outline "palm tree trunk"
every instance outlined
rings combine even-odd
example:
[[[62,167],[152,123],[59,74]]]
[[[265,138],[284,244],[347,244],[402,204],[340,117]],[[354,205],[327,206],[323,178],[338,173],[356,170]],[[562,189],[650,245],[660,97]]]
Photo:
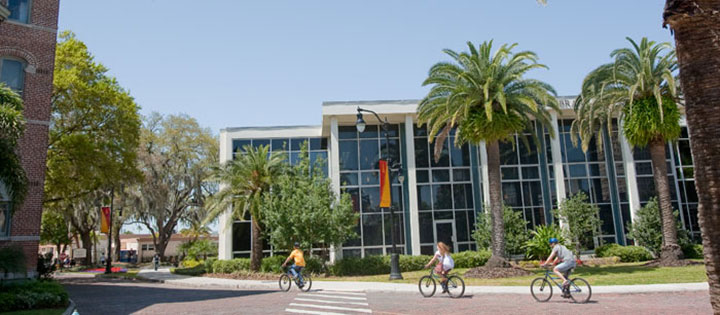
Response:
[[[679,68],[680,81],[685,99],[686,113],[691,141],[691,148],[694,161],[696,186],[699,200],[698,217],[703,239],[704,259],[708,277],[710,300],[715,314],[720,313],[720,229],[716,228],[720,225],[720,164],[716,161],[720,153],[720,80],[720,43],[718,39],[720,32],[720,20],[710,12],[720,12],[720,2],[713,0],[699,0],[691,1],[667,0],[663,18],[674,31]]]
[[[262,230],[257,220],[252,219],[252,246],[250,266],[250,270],[256,272],[260,270],[263,254],[263,245],[261,237]]]
[[[660,265],[667,266],[677,265],[682,260],[683,256],[682,250],[678,243],[677,230],[677,223],[673,211],[667,173],[666,152],[666,143],[662,137],[658,137],[650,142],[648,147],[651,155],[652,164],[655,189],[658,196],[658,200],[662,225],[662,232],[663,238],[660,261]]]
[[[489,180],[490,199],[489,201],[492,220],[492,255],[485,266],[490,268],[499,267],[509,267],[510,265],[507,260],[505,247],[503,213],[503,202],[501,194],[500,159],[499,146],[498,140],[487,143],[488,166]]]

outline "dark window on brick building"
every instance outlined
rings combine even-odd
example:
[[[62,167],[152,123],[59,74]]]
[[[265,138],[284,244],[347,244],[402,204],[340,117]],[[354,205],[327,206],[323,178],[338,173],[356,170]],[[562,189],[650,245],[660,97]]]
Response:
[[[4,83],[9,87],[17,92],[22,96],[22,92],[24,85],[24,72],[25,64],[19,60],[3,58],[0,61],[0,82]]]
[[[0,237],[9,236],[10,214],[10,202],[9,197],[3,185],[0,181]]]
[[[32,0],[8,0],[8,8],[10,12],[8,19],[16,21],[23,23],[29,23],[30,1]]]

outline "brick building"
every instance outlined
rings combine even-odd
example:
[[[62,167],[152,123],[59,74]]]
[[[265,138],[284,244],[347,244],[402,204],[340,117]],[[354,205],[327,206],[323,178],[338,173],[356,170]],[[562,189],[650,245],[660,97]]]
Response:
[[[27,122],[25,133],[19,144],[19,151],[29,182],[28,192],[25,202],[21,205],[17,205],[13,217],[9,216],[11,206],[4,190],[0,184],[0,247],[15,245],[20,245],[24,249],[28,273],[31,277],[35,274],[41,219],[48,136],[48,131],[50,123],[52,87],[59,4],[59,0],[0,0],[0,80],[21,94],[24,102],[24,116]]]

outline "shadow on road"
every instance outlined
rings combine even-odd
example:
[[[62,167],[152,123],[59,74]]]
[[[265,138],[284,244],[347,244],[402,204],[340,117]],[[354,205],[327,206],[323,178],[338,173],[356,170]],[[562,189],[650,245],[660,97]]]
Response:
[[[62,279],[62,283],[70,294],[70,298],[76,303],[78,309],[81,314],[100,314],[104,315],[117,314],[127,314],[140,311],[146,308],[157,304],[194,302],[199,301],[209,301],[230,298],[271,293],[277,291],[269,290],[235,290],[204,288],[200,289],[190,288],[183,288],[156,283],[146,283],[134,281],[111,279],[76,279]]]

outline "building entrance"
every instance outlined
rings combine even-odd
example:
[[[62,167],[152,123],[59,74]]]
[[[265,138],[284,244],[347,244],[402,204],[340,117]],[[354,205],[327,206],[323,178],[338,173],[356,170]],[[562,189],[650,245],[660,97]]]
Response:
[[[435,242],[434,246],[437,251],[437,242],[442,242],[446,244],[453,252],[457,252],[456,239],[456,229],[454,220],[435,220]]]

